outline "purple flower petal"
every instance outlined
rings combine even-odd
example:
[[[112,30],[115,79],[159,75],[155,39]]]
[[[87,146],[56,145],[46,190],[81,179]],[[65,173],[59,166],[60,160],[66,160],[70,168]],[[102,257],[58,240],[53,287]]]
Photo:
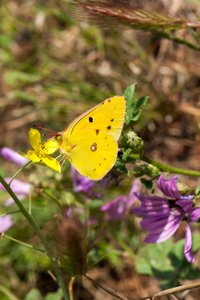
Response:
[[[26,182],[20,181],[22,180],[14,179],[11,184],[10,186],[13,191],[17,194],[28,195],[32,186],[32,185]],[[8,184],[10,182],[11,178],[5,178],[5,180]],[[0,190],[4,190],[5,192],[5,190],[1,183],[0,186]]]
[[[4,147],[0,149],[0,155],[2,155],[5,159],[15,163],[20,166],[24,166],[29,160],[25,158],[18,153],[12,149],[7,147]]]
[[[192,235],[190,227],[188,223],[187,223],[186,227],[185,242],[184,249],[184,253],[185,257],[189,263],[193,263],[194,261],[194,257],[192,253]]]
[[[132,212],[138,216],[143,217],[145,217],[159,215],[159,216],[165,214],[163,215],[169,214],[170,210],[169,205],[167,199],[156,196],[152,196],[144,195],[139,193],[135,193],[136,197],[141,201],[141,203],[140,207],[132,209]]]
[[[13,223],[12,217],[9,215],[5,215],[7,216],[1,216],[0,219],[0,233],[4,233],[5,232],[11,227],[12,227]]]
[[[185,212],[186,213],[191,209],[193,204],[192,200],[193,196],[189,195],[189,197],[188,195],[186,199],[186,196],[184,199],[178,200],[176,201],[176,205],[180,206]]]
[[[140,182],[138,178],[135,178],[133,182],[131,190],[129,194],[129,196],[127,200],[127,209],[130,209],[134,203],[136,199],[136,193],[139,192],[140,187],[140,185],[141,187]]]
[[[72,167],[71,170],[73,183],[74,187],[74,191],[77,192],[88,192],[94,185],[95,184],[94,181],[93,181],[88,178],[81,175]]]
[[[20,181],[22,180],[14,179],[11,184],[10,186],[14,193],[16,193],[16,194],[20,200],[24,199],[28,194],[29,196],[30,191],[32,187],[32,185],[26,182]],[[14,201],[9,198],[8,198],[5,204],[7,206],[11,205],[13,202]],[[6,191],[5,190],[5,189],[0,182],[0,190]],[[5,180],[8,184],[10,182],[11,178],[5,178]]]
[[[152,224],[147,222],[142,221],[141,223],[142,227],[149,231],[149,233],[145,240],[145,242],[152,243],[159,243],[164,241],[171,237],[176,231],[178,228],[182,220],[184,215],[182,214],[177,215],[172,214],[162,219],[158,219],[152,220]]]
[[[173,199],[180,199],[181,197],[180,193],[179,192],[177,186],[177,182],[178,178],[179,177],[175,176],[168,178],[163,178],[165,177],[161,174],[157,182],[158,188],[162,191],[164,195]]]
[[[13,199],[10,197],[6,200],[6,201],[4,205],[7,207],[8,207],[15,203]],[[21,195],[17,194],[17,196],[19,200],[23,200],[26,196],[27,195]]]
[[[169,238],[175,233],[179,226],[185,216],[188,216],[189,221],[194,222],[198,221],[200,218],[200,207],[193,208],[193,201],[194,195],[181,195],[178,190],[177,183],[178,178],[176,176],[166,179],[161,175],[158,180],[157,184],[159,188],[167,198],[154,196],[143,195],[139,193],[135,193],[135,194],[142,204],[137,208],[132,209],[132,212],[144,219],[141,222],[141,227],[148,232],[145,242],[152,243],[157,243],[165,241]],[[192,252],[192,234],[189,225],[187,223],[186,230],[184,253],[186,258],[189,262],[193,262],[194,258]]]
[[[101,211],[106,212],[110,220],[111,219],[121,219],[124,215],[126,211],[126,205],[127,197],[123,196],[120,196],[115,199],[105,204],[101,207]]]
[[[192,208],[188,211],[188,215],[191,222],[197,222],[200,218],[200,207],[194,207],[196,208]]]

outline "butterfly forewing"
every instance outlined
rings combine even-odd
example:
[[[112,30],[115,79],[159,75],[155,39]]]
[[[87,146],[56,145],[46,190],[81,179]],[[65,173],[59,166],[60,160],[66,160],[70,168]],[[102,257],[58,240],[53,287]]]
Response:
[[[115,96],[104,101],[75,119],[62,134],[63,143],[61,145],[61,151],[66,152],[69,160],[79,173],[93,180],[99,180],[105,176],[115,163],[117,156],[118,146],[117,142],[122,131],[126,110],[126,102],[124,96]]]
[[[70,138],[73,135],[79,134],[80,130],[87,129],[85,128],[92,129],[98,134],[99,131],[102,131],[112,136],[117,141],[121,133],[123,126],[126,109],[126,102],[123,96],[115,96],[108,99],[97,105],[93,108],[77,118],[70,124],[65,133],[66,137]]]

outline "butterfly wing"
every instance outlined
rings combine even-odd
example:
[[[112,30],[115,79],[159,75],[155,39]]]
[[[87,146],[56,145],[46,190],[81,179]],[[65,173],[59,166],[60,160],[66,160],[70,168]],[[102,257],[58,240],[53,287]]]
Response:
[[[103,131],[103,132],[107,133],[113,137],[117,142],[119,138],[123,127],[126,109],[126,99],[122,96],[114,96],[102,102],[78,117],[70,124],[66,130],[64,135],[68,138],[70,136],[75,135],[82,130],[86,129],[86,128],[95,130],[95,132]]]
[[[75,145],[70,154],[69,159],[71,163],[81,175],[85,176],[93,180],[99,180],[104,177],[113,166],[116,160],[117,156],[118,146],[117,142],[113,138],[113,137],[107,134],[102,131],[99,132],[98,138],[93,130],[87,130],[83,131],[80,131],[78,136],[76,138],[75,136],[71,137],[70,142]]]
[[[74,120],[62,134],[63,143],[61,145],[61,151],[66,152],[69,160],[79,173],[93,180],[99,180],[105,176],[115,163],[117,156],[118,146],[117,142],[122,131],[126,109],[126,102],[123,96],[116,96],[106,100],[80,116]]]

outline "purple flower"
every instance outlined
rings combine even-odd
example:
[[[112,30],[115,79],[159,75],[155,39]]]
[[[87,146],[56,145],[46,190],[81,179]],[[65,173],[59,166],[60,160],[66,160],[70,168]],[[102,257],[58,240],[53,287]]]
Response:
[[[128,196],[121,195],[107,203],[101,206],[101,211],[106,212],[108,216],[109,219],[117,220],[118,219],[122,219],[127,211],[131,208],[135,200],[135,194],[139,189],[139,180],[136,178],[133,182],[133,184],[130,192]]]
[[[0,219],[0,233],[4,233],[5,232],[11,227],[12,227],[13,223],[13,221],[10,215],[4,215],[6,216],[1,216]]]
[[[14,193],[16,193],[16,194],[20,200],[24,199],[27,195],[29,195],[32,185],[30,184],[17,179],[14,179],[11,184],[10,186]],[[11,206],[9,205],[13,204],[13,200],[12,198],[8,198],[5,204],[7,206]],[[1,183],[0,184],[0,190],[6,191],[5,190]],[[8,183],[10,182],[11,178],[7,178],[4,180]]]
[[[81,175],[72,167],[71,170],[73,183],[73,187],[75,192],[82,192],[86,193],[94,186],[95,182],[86,177]]]
[[[190,262],[194,262],[194,257],[192,253],[192,236],[190,226],[190,222],[196,222],[200,217],[200,207],[193,207],[193,195],[181,195],[178,189],[177,184],[178,177],[174,176],[168,179],[163,177],[161,174],[157,182],[158,187],[164,195],[163,197],[155,196],[151,196],[145,195],[138,193],[134,193],[141,202],[140,207],[139,207],[132,210],[136,215],[143,218],[141,222],[141,226],[144,230],[148,231],[148,235],[145,240],[145,242],[152,243],[157,243],[165,241],[169,238],[174,234],[185,217],[187,217],[184,252],[185,258]]]
[[[122,195],[121,195],[116,198],[105,204],[101,207],[101,211],[106,212],[110,220],[111,219],[119,219],[123,218],[124,214],[125,214],[126,208],[127,197]]]
[[[0,149],[0,155],[2,155],[5,159],[15,163],[20,166],[24,166],[28,161],[28,160],[15,151],[10,148],[6,147],[4,147]]]

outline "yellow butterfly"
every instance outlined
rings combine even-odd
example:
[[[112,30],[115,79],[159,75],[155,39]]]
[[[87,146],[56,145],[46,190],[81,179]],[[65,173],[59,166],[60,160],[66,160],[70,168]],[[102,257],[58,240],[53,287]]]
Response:
[[[57,134],[55,138],[58,141],[61,152],[65,154],[66,157],[80,174],[96,181],[102,179],[110,170],[114,165],[116,161],[118,149],[118,141],[123,127],[126,111],[126,99],[122,96],[114,96],[104,101],[76,118],[64,131]]]

